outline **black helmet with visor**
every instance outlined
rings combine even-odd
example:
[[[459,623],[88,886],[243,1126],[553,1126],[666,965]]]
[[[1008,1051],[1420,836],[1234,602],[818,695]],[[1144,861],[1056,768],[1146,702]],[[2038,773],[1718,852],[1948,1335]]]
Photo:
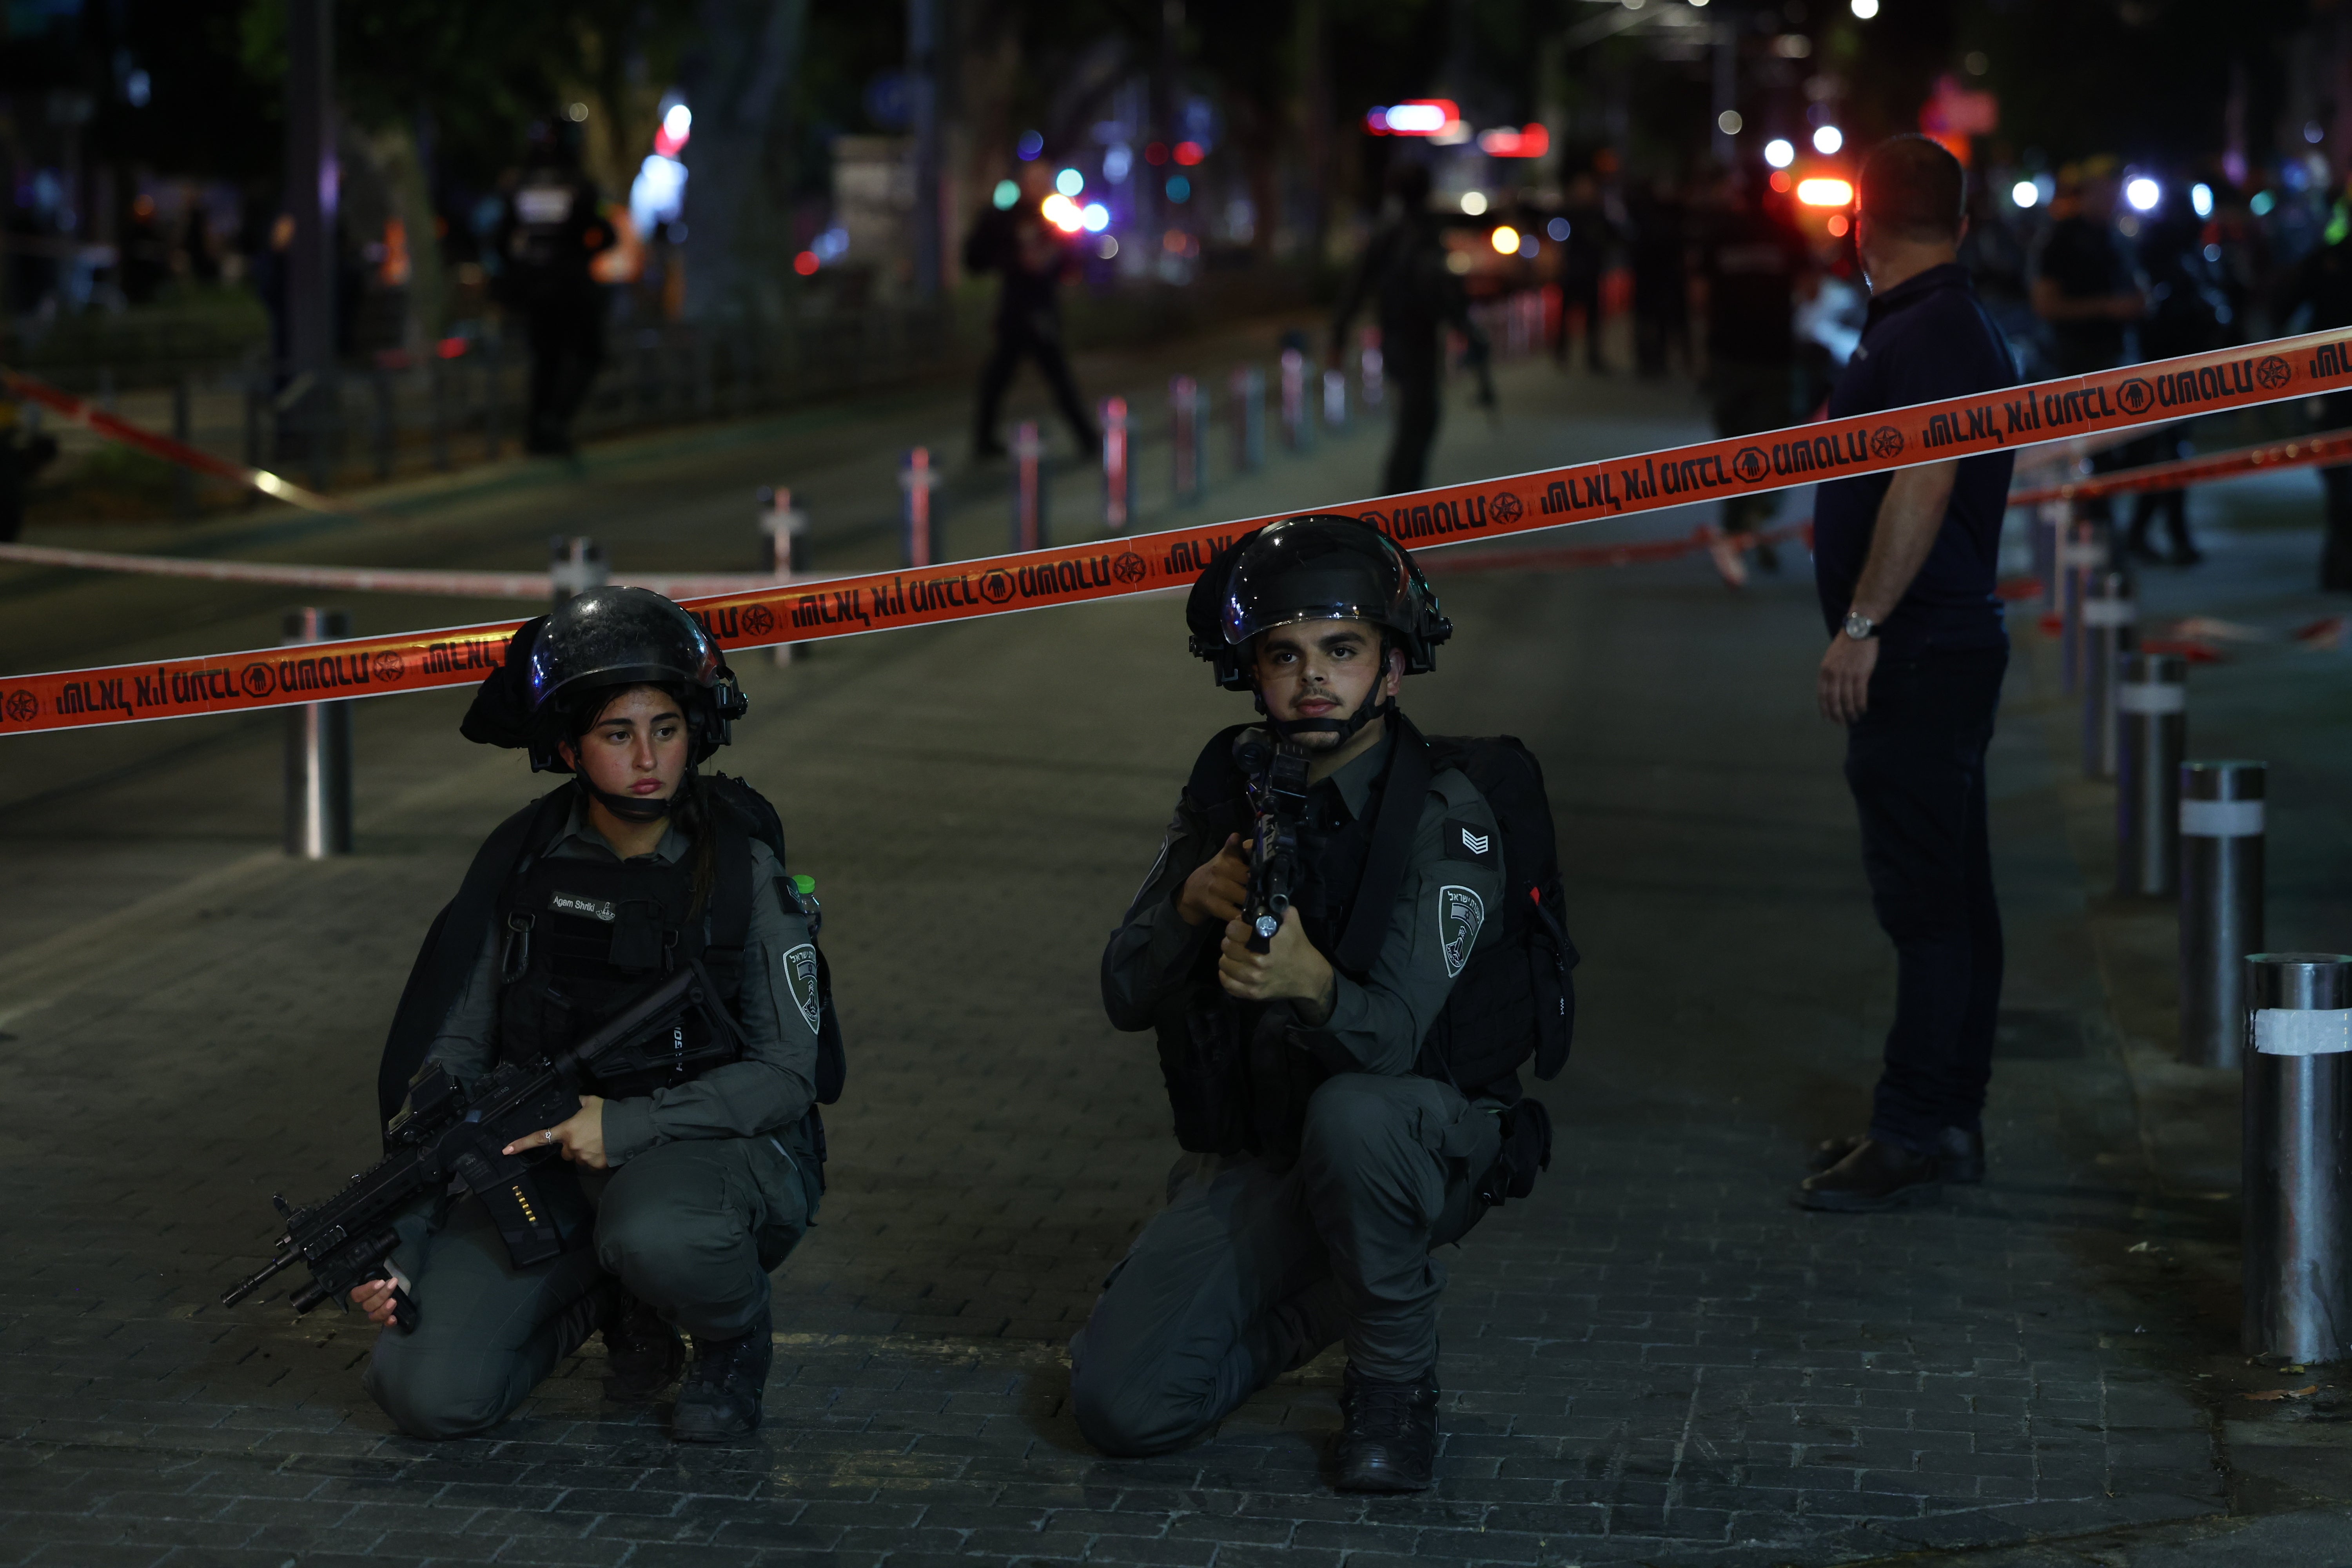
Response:
[[[1252,646],[1260,635],[1278,626],[1313,620],[1359,621],[1381,627],[1384,645],[1402,649],[1408,675],[1432,671],[1435,649],[1453,631],[1424,576],[1404,550],[1374,525],[1342,514],[1307,514],[1280,521],[1244,536],[1213,559],[1196,582],[1186,607],[1192,653],[1212,663],[1219,686],[1231,690],[1255,690]],[[1369,696],[1364,708],[1348,721],[1302,721],[1297,727],[1337,730],[1344,740],[1369,721],[1374,711]]]

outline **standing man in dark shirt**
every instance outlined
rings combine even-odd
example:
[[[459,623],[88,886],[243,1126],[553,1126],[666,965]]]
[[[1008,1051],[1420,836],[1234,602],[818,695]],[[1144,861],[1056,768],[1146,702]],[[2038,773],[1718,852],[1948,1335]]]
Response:
[[[1011,207],[984,211],[965,242],[964,268],[976,275],[994,270],[1002,275],[993,352],[982,372],[974,440],[975,458],[1002,458],[1005,450],[997,434],[1002,400],[1023,357],[1034,360],[1080,449],[1090,457],[1100,452],[1100,439],[1076,384],[1066,355],[1058,301],[1058,286],[1077,266],[1073,251],[1043,216],[1042,204],[1048,191],[1044,166],[1033,163],[1023,170],[1023,192]]]
[[[2114,227],[2120,174],[2112,157],[2087,159],[2070,181],[2063,178],[2053,209],[2055,219],[2038,254],[2031,298],[2035,313],[2050,327],[2053,374],[2077,375],[2110,369],[2136,359],[2133,325],[2146,314],[2147,296]],[[2110,447],[2091,455],[2093,472],[2110,472],[2131,462],[2124,447]],[[2104,521],[2112,516],[2109,500],[2095,496],[2076,503],[2081,516]]]
[[[1818,692],[1822,715],[1849,728],[1845,773],[1860,815],[1864,865],[1878,921],[1897,948],[1897,997],[1868,1133],[1822,1144],[1795,1199],[1804,1208],[1864,1213],[1939,1196],[1941,1183],[1983,1179],[1981,1120],[2002,973],[2003,943],[1989,854],[1985,761],[2009,651],[1994,572],[2013,458],[2004,452],[1821,484],[1815,510],[1816,585],[1831,642],[1819,668]],[[1947,150],[1927,138],[1907,134],[1880,144],[1862,170],[1856,247],[1874,295],[1862,341],[1827,405],[1832,420],[2016,384],[2013,359],[1955,257],[1963,227],[1964,170]]]
[[[1701,254],[1698,282],[1706,327],[1705,384],[1718,437],[1730,437],[1785,427],[1795,420],[1798,369],[1794,317],[1800,289],[1810,287],[1811,260],[1806,246],[1772,195],[1758,201],[1727,179]],[[1734,496],[1723,501],[1723,532],[1735,536],[1749,532],[1773,509],[1777,497]],[[1756,550],[1757,563],[1767,571],[1778,570],[1777,557],[1768,543]]]
[[[1686,357],[1689,352],[1688,248],[1687,219],[1685,206],[1671,182],[1663,178],[1651,183],[1633,208],[1628,260],[1632,275],[1637,373],[1645,378],[1664,375],[1672,350],[1679,343]]]
[[[498,283],[501,302],[521,314],[526,324],[531,367],[525,446],[531,454],[570,457],[574,448],[572,427],[604,358],[606,298],[591,268],[595,258],[614,244],[614,233],[602,214],[599,190],[582,167],[578,127],[566,120],[534,126],[530,157],[517,185],[508,193],[493,243],[501,264]]]

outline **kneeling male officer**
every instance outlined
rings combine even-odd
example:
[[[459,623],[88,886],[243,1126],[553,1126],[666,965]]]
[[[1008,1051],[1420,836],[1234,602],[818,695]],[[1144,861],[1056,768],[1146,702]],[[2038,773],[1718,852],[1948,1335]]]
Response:
[[[1556,926],[1541,957],[1528,937],[1559,900],[1546,807],[1527,885],[1504,853],[1506,824],[1454,758],[1542,798],[1540,773],[1516,742],[1424,740],[1396,706],[1405,674],[1426,670],[1452,627],[1406,553],[1375,528],[1349,516],[1302,516],[1267,526],[1218,557],[1198,581],[1189,612],[1195,653],[1214,662],[1221,686],[1255,690],[1266,729],[1225,731],[1202,752],[1154,865],[1102,960],[1106,1008],[1121,1029],[1155,1028],[1184,1157],[1171,1173],[1169,1205],[1148,1223],[1072,1344],[1074,1413],[1088,1441],[1114,1456],[1157,1454],[1196,1438],[1265,1384],[1343,1339],[1347,1348],[1338,1485],[1355,1491],[1420,1490],[1432,1483],[1437,1436],[1437,1309],[1446,1274],[1431,1249],[1461,1238],[1492,1202],[1527,1193],[1549,1141],[1540,1105],[1521,1099],[1515,1068],[1533,1052],[1545,1077],[1566,1051],[1568,945]],[[1255,952],[1253,847],[1260,833],[1296,842],[1289,908]],[[1301,752],[1288,818],[1251,814],[1245,771],[1280,754],[1278,745]]]
[[[559,1363],[601,1329],[616,1394],[649,1399],[680,1374],[686,1331],[696,1350],[671,1422],[679,1441],[735,1438],[757,1427],[772,1348],[769,1278],[809,1225],[821,1190],[822,1131],[814,1102],[838,1095],[841,1059],[806,883],[785,879],[773,808],[740,781],[698,773],[747,706],[712,642],[684,610],[645,589],[604,587],[586,592],[515,634],[504,668],[487,679],[463,727],[469,739],[530,749],[534,765],[574,775],[494,832],[426,942],[395,1018],[379,1086],[389,1111],[423,1063],[468,1083],[503,1061],[530,1062],[572,1045],[682,963],[699,962],[719,994],[737,1036],[698,1016],[598,1063],[577,1115],[525,1137],[559,1150],[578,1174],[550,1188],[571,1206],[572,1248],[537,1267],[514,1268],[481,1204],[466,1195],[403,1220],[392,1278],[353,1289],[352,1300],[383,1327],[365,1376],[369,1393],[410,1436],[440,1439],[477,1434],[503,1421]],[[394,1321],[413,1304],[413,1329]]]

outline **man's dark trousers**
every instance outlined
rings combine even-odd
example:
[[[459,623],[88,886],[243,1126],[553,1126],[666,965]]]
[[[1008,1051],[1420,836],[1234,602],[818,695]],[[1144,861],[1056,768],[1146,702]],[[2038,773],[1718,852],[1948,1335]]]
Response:
[[[1990,1070],[2003,966],[2003,943],[1989,850],[1985,762],[2008,655],[2005,647],[1881,659],[1870,679],[1866,712],[1850,726],[1845,772],[1859,811],[1865,868],[1878,921],[1897,948],[1897,998],[1874,1101],[1871,1136],[1919,1152],[1933,1152],[1944,1127],[1979,1130]]]

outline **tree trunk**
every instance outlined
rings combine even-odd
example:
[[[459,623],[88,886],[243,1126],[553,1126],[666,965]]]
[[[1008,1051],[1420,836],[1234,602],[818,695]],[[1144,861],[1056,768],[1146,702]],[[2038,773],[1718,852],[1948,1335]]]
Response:
[[[808,0],[701,0],[700,34],[681,68],[681,87],[694,120],[683,159],[689,172],[683,215],[688,225],[684,316],[701,321],[774,319],[782,311],[781,276],[789,253],[789,214],[774,194],[782,184],[767,176],[770,158],[781,157],[805,37]]]

